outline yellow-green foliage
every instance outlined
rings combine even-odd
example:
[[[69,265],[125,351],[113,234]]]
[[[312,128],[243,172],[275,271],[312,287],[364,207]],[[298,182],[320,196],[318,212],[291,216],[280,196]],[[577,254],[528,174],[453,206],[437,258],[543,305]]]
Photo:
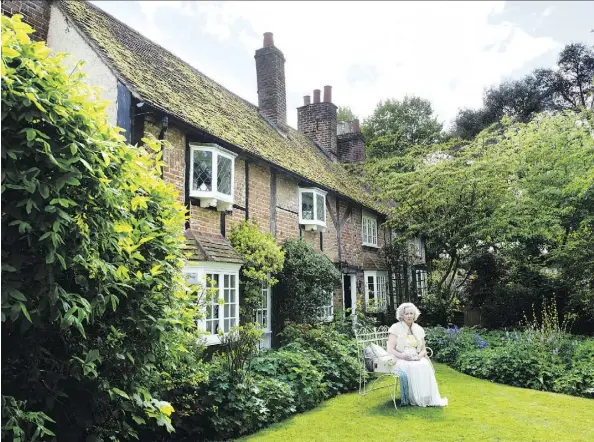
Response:
[[[107,123],[104,104],[86,84],[81,71],[66,72],[62,64],[64,54],[51,54],[44,42],[32,42],[28,36],[33,30],[18,17],[2,17],[2,333],[5,338],[2,356],[2,394],[17,400],[20,407],[45,413],[57,423],[48,426],[60,439],[83,440],[86,435],[127,437],[151,422],[171,428],[169,416],[173,411],[170,405],[151,396],[161,361],[155,356],[164,353],[175,359],[180,346],[172,345],[164,352],[164,337],[170,332],[193,329],[195,316],[191,295],[181,278],[184,207],[177,202],[175,190],[160,179],[162,164],[160,146],[153,140],[144,140],[146,147],[128,146],[119,131]],[[40,431],[39,423],[29,418],[18,419],[3,407],[3,435],[28,439]],[[17,421],[6,422],[10,415]]]
[[[242,271],[241,281],[244,285],[243,300],[246,315],[251,315],[253,309],[258,307],[262,285],[274,286],[278,281],[274,275],[282,270],[286,253],[277,245],[273,236],[269,233],[262,233],[258,225],[250,221],[245,221],[232,227],[229,239],[234,248],[242,257],[245,261]]]

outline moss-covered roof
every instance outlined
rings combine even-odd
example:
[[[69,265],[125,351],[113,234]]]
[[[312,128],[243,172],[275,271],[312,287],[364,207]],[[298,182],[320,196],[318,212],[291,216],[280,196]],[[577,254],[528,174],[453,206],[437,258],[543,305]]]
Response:
[[[190,229],[186,229],[185,234],[186,240],[183,249],[186,254],[189,261],[209,261],[224,262],[240,264],[244,264],[244,261],[240,254],[233,248],[228,240],[221,235],[210,234],[194,232]]]
[[[336,192],[380,213],[387,214],[387,209],[377,204],[363,188],[356,176],[349,174],[340,164],[331,162],[309,138],[290,127],[286,139],[258,112],[258,108],[232,93],[176,56],[88,2],[59,0],[59,6],[112,68],[121,81],[138,97],[182,121],[256,156],[295,174],[325,189]]]

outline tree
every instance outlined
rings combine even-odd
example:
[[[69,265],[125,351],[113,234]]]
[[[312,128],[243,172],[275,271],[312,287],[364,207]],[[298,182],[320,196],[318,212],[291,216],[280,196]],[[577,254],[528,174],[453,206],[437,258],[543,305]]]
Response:
[[[415,96],[411,97],[406,96],[402,101],[389,99],[385,101],[380,101],[371,117],[365,120],[362,126],[362,131],[368,143],[368,150],[367,154],[369,158],[389,157],[392,153],[402,152],[415,145],[427,145],[438,142],[441,136],[442,126],[433,114],[431,103],[427,100]]]
[[[344,121],[349,122],[354,120],[357,119],[357,118],[352,111],[350,107],[346,106],[340,106],[338,107],[337,116],[337,121],[340,122]]]
[[[66,72],[62,64],[65,54],[51,55],[44,42],[32,42],[28,36],[33,30],[17,16],[2,18],[2,334],[4,341],[2,352],[2,437],[29,440],[42,433],[54,432],[59,440],[74,440],[134,437],[142,427],[155,422],[172,430],[169,417],[174,408],[154,396],[154,386],[160,384],[162,356],[173,360],[181,352],[179,341],[167,347],[170,337],[187,330],[194,337],[196,311],[189,290],[181,276],[184,212],[173,187],[161,180],[161,146],[155,141],[147,140],[144,147],[129,146],[120,132],[106,122],[105,103],[96,99],[79,69]]]
[[[592,108],[594,104],[592,81],[594,77],[594,55],[593,50],[582,44],[568,44],[559,55],[556,69],[536,69],[530,74],[519,80],[509,80],[496,87],[490,87],[485,93],[482,108],[477,110],[463,109],[459,111],[454,123],[453,134],[464,139],[471,139],[488,126],[497,122],[504,116],[508,116],[522,122],[526,122],[532,119],[538,113],[549,110],[557,110],[572,109],[577,111],[581,108]]]
[[[558,60],[558,68],[556,71],[546,70],[542,72],[550,82],[549,86],[555,95],[555,105],[560,109],[565,109],[567,108],[576,109],[580,107],[587,108],[594,108],[594,97],[591,95],[594,89],[592,83],[594,76],[594,53],[592,49],[583,44],[578,43],[574,43],[566,46],[560,54]]]
[[[592,262],[594,215],[594,154],[594,142],[591,136],[594,119],[591,112],[579,113],[567,111],[557,115],[541,114],[528,123],[516,122],[505,116],[498,130],[482,132],[474,141],[454,147],[444,144],[433,146],[430,151],[412,150],[404,156],[377,160],[369,162],[365,175],[370,188],[379,189],[378,196],[381,202],[394,201],[390,225],[410,237],[421,235],[427,239],[427,256],[434,271],[431,279],[430,294],[424,301],[431,300],[445,314],[474,273],[473,262],[480,262],[475,257],[489,253],[515,255],[518,282],[523,275],[547,275],[560,281],[543,284],[553,288],[550,296],[570,293],[562,302],[581,314],[583,328],[588,327],[594,319],[591,301],[594,297],[594,286]],[[570,287],[561,291],[554,287]]]

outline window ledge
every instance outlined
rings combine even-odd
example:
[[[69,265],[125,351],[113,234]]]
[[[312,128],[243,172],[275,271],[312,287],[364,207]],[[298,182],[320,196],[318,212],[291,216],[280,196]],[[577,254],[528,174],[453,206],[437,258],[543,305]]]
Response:
[[[378,245],[369,243],[362,243],[363,246],[375,249],[379,249],[380,247]]]
[[[217,211],[228,211],[232,210],[233,206],[233,202],[227,197],[223,197],[216,195],[201,195],[197,193],[190,194],[190,198],[195,198],[200,200],[200,207],[205,208],[212,207],[216,207]]]
[[[302,221],[301,224],[303,224],[305,228],[306,231],[325,232],[326,230],[326,225],[313,221],[307,222],[309,221]]]

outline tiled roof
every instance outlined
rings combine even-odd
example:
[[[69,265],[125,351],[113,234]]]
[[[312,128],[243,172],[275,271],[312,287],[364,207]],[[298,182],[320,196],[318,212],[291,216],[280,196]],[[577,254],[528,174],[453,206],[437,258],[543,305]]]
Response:
[[[186,240],[184,250],[188,261],[211,261],[243,264],[244,261],[231,245],[226,238],[221,235],[217,235],[193,232],[189,229],[185,231]]]
[[[342,165],[330,161],[309,138],[292,128],[288,129],[287,137],[283,137],[259,112],[257,107],[232,93],[176,56],[88,2],[60,0],[58,5],[132,93],[141,99],[186,123],[240,149],[297,175],[321,187],[342,195],[380,213],[387,214],[387,208],[376,203],[360,184],[358,177],[346,171]]]

